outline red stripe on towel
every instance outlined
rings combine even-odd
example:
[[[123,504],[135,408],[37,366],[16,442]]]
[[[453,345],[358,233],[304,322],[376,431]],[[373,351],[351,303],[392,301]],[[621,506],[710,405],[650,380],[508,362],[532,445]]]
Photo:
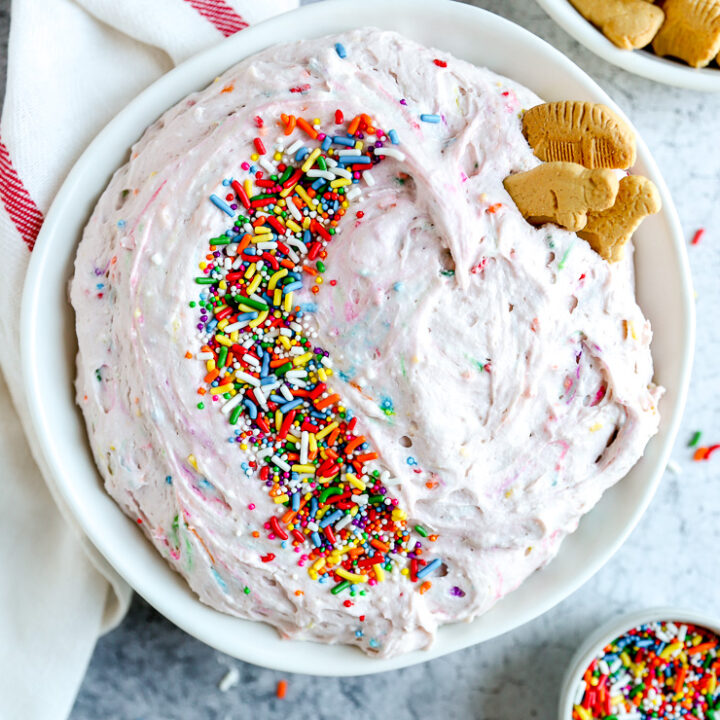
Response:
[[[200,14],[211,23],[226,37],[228,37],[248,27],[248,23],[224,0],[185,0]]]

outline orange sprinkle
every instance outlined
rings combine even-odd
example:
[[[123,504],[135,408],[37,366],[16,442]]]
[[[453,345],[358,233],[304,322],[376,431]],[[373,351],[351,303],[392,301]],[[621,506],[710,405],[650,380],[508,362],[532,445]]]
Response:
[[[438,535],[434,534],[428,536],[428,540],[432,541],[430,542],[434,542],[438,539]]]
[[[312,275],[317,275],[317,270],[311,267],[307,266],[304,265],[302,268],[305,273]]]
[[[313,139],[316,139],[318,135],[317,131],[303,118],[299,117],[296,122],[298,127],[300,128]]]
[[[315,285],[313,287],[312,285],[311,291],[316,294],[318,293],[320,289],[319,286]]]
[[[207,373],[207,374],[204,379],[204,382],[208,384],[212,383],[219,375],[219,370],[215,369]]]
[[[193,356],[191,352],[187,351],[185,354],[185,358],[187,359],[191,359]]]
[[[370,452],[357,456],[356,460],[357,459],[360,463],[364,463],[378,458],[378,454],[375,452]]]
[[[276,695],[278,699],[284,699],[286,695],[287,689],[287,682],[288,681],[284,680],[279,681],[277,686]]]
[[[206,394],[206,389],[201,387],[202,388],[198,388],[197,393],[198,394],[202,396]]]
[[[226,86],[221,90],[221,94],[224,93],[232,92],[234,89],[234,85],[231,84]]]
[[[347,132],[350,136],[354,135],[357,131],[359,127],[362,118],[359,114],[351,121],[348,127]]]
[[[496,213],[498,209],[502,208],[502,203],[496,203],[487,208],[487,213],[492,214]]]
[[[305,594],[304,593],[302,590],[298,589],[299,590],[296,590],[294,594],[297,596],[301,596]]]
[[[297,119],[294,115],[290,115],[287,120],[286,126],[284,130],[284,135],[289,136],[294,130],[296,125]]]
[[[707,458],[709,448],[705,447],[699,447],[695,452],[693,458],[695,461],[699,461],[704,460]]]
[[[319,411],[334,404],[341,400],[340,396],[336,392],[325,398],[321,398],[314,402],[315,406]]]
[[[260,535],[261,534],[257,531],[253,531],[252,534],[252,535],[254,538],[258,538]]]
[[[426,581],[424,582],[423,582],[419,589],[420,594],[424,594],[426,592],[432,587],[432,583],[430,581]]]

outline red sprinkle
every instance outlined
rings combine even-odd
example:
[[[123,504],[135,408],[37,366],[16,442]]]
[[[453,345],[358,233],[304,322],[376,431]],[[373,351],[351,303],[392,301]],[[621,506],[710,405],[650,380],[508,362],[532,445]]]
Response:
[[[280,680],[277,685],[276,695],[278,699],[284,699],[286,695],[288,682],[285,680]]]
[[[341,124],[344,120],[344,116],[343,112],[339,109],[338,108],[335,112],[335,123],[337,124]]]
[[[272,561],[276,558],[274,553],[268,553],[267,555],[261,556],[261,559],[263,563],[267,563]]]
[[[259,137],[256,137],[253,142],[254,142],[255,147],[260,155],[266,154],[266,149],[263,142],[262,141]]]
[[[442,68],[446,68],[448,63],[444,61],[439,59],[434,59],[433,61],[435,65]]]
[[[261,128],[264,126],[264,122],[260,116],[255,116],[254,120],[256,127]]]
[[[699,244],[703,237],[705,233],[706,232],[704,228],[699,228],[695,233],[691,241],[691,245],[695,245]]]

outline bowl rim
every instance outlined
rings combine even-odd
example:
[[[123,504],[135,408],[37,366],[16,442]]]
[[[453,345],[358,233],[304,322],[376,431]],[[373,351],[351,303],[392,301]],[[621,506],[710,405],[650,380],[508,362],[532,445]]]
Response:
[[[356,20],[356,0],[331,0],[309,5],[258,24],[185,61],[159,79],[129,103],[93,140],[66,178],[47,215],[31,259],[23,295],[21,326],[24,388],[28,399],[32,428],[44,441],[36,444],[60,497],[96,548],[123,578],[165,617],[196,638],[234,657],[273,669],[333,676],[359,675],[390,670],[426,661],[502,634],[542,614],[580,587],[612,557],[638,522],[652,498],[668,460],[678,430],[687,393],[694,346],[695,321],[689,265],[678,217],[665,183],[645,143],[638,134],[638,160],[658,186],[663,202],[663,216],[676,267],[682,314],[682,356],[678,372],[675,404],[665,411],[661,422],[666,423],[665,442],[657,448],[655,463],[648,468],[641,497],[613,540],[581,563],[577,574],[518,615],[512,593],[502,600],[511,620],[492,610],[471,623],[459,623],[442,626],[433,647],[387,659],[369,658],[352,647],[297,641],[282,643],[280,651],[268,635],[252,647],[244,646],[236,628],[261,624],[236,618],[204,606],[148,542],[146,563],[160,562],[154,568],[165,580],[159,580],[137,566],[112,544],[108,529],[88,513],[85,500],[65,468],[66,447],[60,446],[45,404],[45,367],[39,347],[47,334],[39,318],[46,298],[42,280],[57,262],[50,251],[72,231],[71,255],[74,259],[78,233],[67,229],[74,222],[81,232],[88,215],[72,205],[88,205],[87,188],[98,194],[108,185],[96,178],[104,172],[93,165],[98,157],[111,173],[126,161],[107,160],[101,153],[118,155],[117,144],[124,141],[120,157],[126,158],[127,149],[158,116],[193,90],[206,86],[214,76],[241,59],[277,42],[275,33],[295,31],[300,22],[309,28],[302,37],[313,37],[367,24]],[[615,108],[624,118],[622,111],[592,79],[562,53],[515,23],[483,10],[448,0],[396,0],[389,9],[384,0],[366,0],[364,8],[383,16],[382,27],[387,27],[387,16],[402,18],[403,30],[409,16],[412,23],[426,22],[435,34],[438,12],[445,13],[442,22],[464,23],[486,33],[486,37],[503,36],[503,41],[520,43],[524,52],[535,53],[561,72],[567,84],[579,87],[581,93]],[[83,453],[98,477],[88,446],[83,423]],[[100,481],[99,491],[126,523],[132,524],[106,495]],[[309,667],[304,654],[314,653],[316,661]],[[73,398],[71,412],[79,413]],[[165,596],[171,583],[172,597]],[[553,574],[548,582],[558,583]],[[76,215],[84,215],[80,225]]]
[[[577,649],[569,663],[562,681],[558,711],[558,720],[571,720],[575,689],[585,669],[602,648],[615,638],[640,625],[652,622],[665,621],[683,624],[692,624],[708,629],[720,637],[720,617],[713,616],[681,606],[656,606],[614,616],[590,634]]]
[[[596,55],[613,64],[631,73],[659,83],[696,91],[713,92],[720,92],[720,68],[693,68],[678,61],[663,58],[642,50],[625,50],[616,46],[574,8],[568,0],[536,0],[546,13],[563,29],[576,40]]]

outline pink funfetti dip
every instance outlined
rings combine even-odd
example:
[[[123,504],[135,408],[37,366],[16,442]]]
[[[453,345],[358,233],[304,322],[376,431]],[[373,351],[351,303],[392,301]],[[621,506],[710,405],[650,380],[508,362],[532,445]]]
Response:
[[[429,646],[440,624],[475,618],[551,559],[585,512],[636,463],[657,427],[659,389],[652,383],[651,330],[634,298],[632,257],[610,266],[571,232],[527,224],[503,188],[504,177],[539,164],[521,132],[520,113],[541,100],[513,82],[395,34],[369,29],[264,50],[229,70],[206,89],[180,102],[149,128],[101,197],[79,245],[71,291],[79,342],[77,391],[94,455],[109,493],[206,604],[244,618],[266,621],[287,637],[353,645],[385,657]],[[328,383],[377,457],[370,462],[414,540],[422,540],[423,558],[441,558],[421,584],[409,578],[407,557],[388,555],[384,576],[332,593],[337,579],[314,564],[310,526],[306,544],[281,541],[264,523],[280,509],[259,474],[268,453],[258,454],[257,429],[244,415],[236,429],[220,409],[227,399],[197,394],[205,385],[209,317],[197,322],[210,240],[229,232],[234,220],[208,199],[230,197],[222,181],[272,175],[273,166],[301,166],[295,155],[321,146],[300,125],[287,136],[278,122],[282,115],[318,120],[323,133],[346,133],[335,111],[348,119],[365,114],[400,143],[371,172],[343,191],[346,207],[320,266],[296,254],[298,331],[327,353]],[[374,500],[354,489],[346,514],[362,514]],[[343,164],[337,144],[326,150],[331,178]],[[234,261],[226,242],[209,260],[229,268]],[[296,489],[304,498],[318,492],[311,473]],[[302,273],[305,264],[324,274],[322,286]]]

